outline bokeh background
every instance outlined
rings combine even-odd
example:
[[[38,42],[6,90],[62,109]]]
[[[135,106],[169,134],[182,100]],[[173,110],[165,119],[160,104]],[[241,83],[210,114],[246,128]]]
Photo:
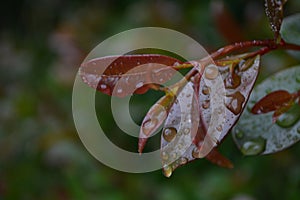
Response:
[[[72,87],[77,70],[84,58],[96,45],[110,36],[129,29],[144,26],[156,26],[174,29],[188,35],[196,40],[210,52],[235,41],[253,39],[264,39],[272,37],[264,11],[262,0],[197,1],[161,0],[144,1],[130,0],[103,0],[99,1],[67,0],[13,0],[0,3],[0,20],[0,199],[102,199],[106,200],[145,199],[179,200],[184,199],[224,199],[241,200],[264,199],[300,199],[300,144],[279,153],[266,156],[244,157],[238,150],[229,135],[219,149],[235,164],[234,170],[224,169],[214,165],[205,160],[198,160],[176,170],[171,178],[165,178],[160,171],[141,174],[130,174],[113,170],[99,162],[89,154],[79,139],[72,118]],[[100,121],[111,140],[121,147],[133,151],[137,150],[137,139],[124,134],[115,126],[109,107],[109,97],[98,93],[96,99],[98,113],[106,113],[108,117]],[[259,80],[283,68],[300,63],[285,52],[278,51],[263,57],[263,67]],[[157,100],[161,93],[150,92],[146,94],[133,97],[131,107],[133,118],[139,123],[153,102]],[[300,3],[296,0],[290,0],[285,7],[285,16],[300,11]],[[154,146],[159,147],[159,135],[149,141]]]

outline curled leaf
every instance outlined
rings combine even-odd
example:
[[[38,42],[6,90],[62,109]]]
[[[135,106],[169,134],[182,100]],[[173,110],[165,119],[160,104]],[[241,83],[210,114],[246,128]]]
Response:
[[[283,16],[283,6],[286,2],[288,0],[265,0],[265,10],[267,17],[268,17],[271,28],[274,33],[276,39],[278,38]]]
[[[176,73],[176,66],[182,63],[181,61],[174,58],[162,55],[152,54],[144,54],[142,55],[133,55],[111,56],[98,58],[87,61],[81,64],[80,73],[83,81],[91,87],[94,88],[103,93],[120,97],[123,97],[134,93],[139,94],[145,93],[152,85],[152,83],[157,84],[161,84],[171,79],[171,77]]]

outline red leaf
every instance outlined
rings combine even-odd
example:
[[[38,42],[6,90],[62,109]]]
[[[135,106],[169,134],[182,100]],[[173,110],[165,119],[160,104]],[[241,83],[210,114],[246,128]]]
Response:
[[[144,54],[142,55],[134,55],[112,56],[97,58],[82,63],[79,73],[85,83],[103,93],[120,97],[123,97],[134,93],[139,94],[145,93],[151,87],[151,83],[161,84],[171,79],[171,78],[175,73],[175,66],[184,63],[174,58],[162,55],[150,54]]]
[[[172,104],[174,103],[175,98],[176,97],[171,94],[169,94],[164,96],[160,99],[150,108],[143,121],[141,127],[139,135],[138,150],[139,153],[143,153],[142,152],[147,141],[149,137],[150,137],[155,133],[165,120]]]
[[[266,113],[277,110],[278,109],[281,107],[287,106],[289,103],[289,102],[293,100],[294,96],[288,92],[284,90],[278,90],[273,92],[272,92],[267,95],[257,102],[254,106],[251,111],[253,114],[257,114]]]

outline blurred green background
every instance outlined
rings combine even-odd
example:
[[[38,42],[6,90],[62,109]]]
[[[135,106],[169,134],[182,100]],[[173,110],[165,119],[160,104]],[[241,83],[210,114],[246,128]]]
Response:
[[[279,153],[267,156],[243,157],[235,146],[230,136],[226,138],[219,150],[233,161],[235,168],[231,170],[219,168],[205,160],[198,160],[176,170],[171,178],[165,178],[160,171],[141,174],[130,174],[114,170],[100,163],[89,154],[78,137],[72,118],[71,100],[73,82],[79,66],[85,57],[96,45],[110,36],[129,29],[144,26],[156,26],[174,29],[192,37],[210,51],[232,42],[240,40],[272,38],[272,34],[263,10],[263,0],[229,0],[224,3],[220,1],[174,1],[154,0],[150,1],[120,0],[85,1],[81,0],[65,1],[49,0],[17,0],[2,2],[0,9],[0,164],[0,199],[102,199],[106,200],[147,199],[179,200],[184,199],[224,199],[241,200],[264,199],[300,199],[300,144]],[[104,129],[111,133],[110,138],[117,144],[125,149],[137,151],[137,139],[127,136],[115,127],[109,108],[109,97],[98,93],[96,99],[99,112],[108,113],[108,117],[102,121]],[[263,57],[263,69],[259,80],[283,68],[300,63],[284,52],[278,51]],[[139,124],[147,110],[160,94],[151,92],[144,95],[134,97],[131,104],[133,117]],[[300,11],[300,3],[296,0],[290,0],[285,9],[286,16]],[[159,147],[159,136],[149,142]]]

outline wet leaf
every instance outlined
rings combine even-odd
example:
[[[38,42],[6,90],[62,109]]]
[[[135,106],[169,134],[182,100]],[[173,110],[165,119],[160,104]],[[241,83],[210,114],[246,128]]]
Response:
[[[295,92],[299,91],[300,85],[296,78],[300,76],[300,65],[280,72],[271,76],[256,87],[251,94],[247,108],[241,117],[239,121],[232,131],[233,138],[239,149],[241,149],[243,154],[249,155],[268,154],[278,152],[298,142],[300,138],[299,130],[300,130],[300,120],[299,104],[292,104],[292,107],[278,117],[277,123],[272,123],[272,112],[268,112],[257,115],[252,114],[251,111],[254,105],[263,97],[269,94],[279,99],[278,94],[283,94],[283,100],[286,96],[289,100],[289,94],[296,94]],[[245,153],[245,147],[248,147],[252,153]],[[273,106],[267,106],[268,110],[272,110]],[[255,147],[256,144],[252,144],[258,141],[259,145]],[[282,99],[278,101],[282,103]],[[274,92],[276,91],[282,91],[280,92]]]
[[[171,77],[176,73],[175,66],[182,63],[182,62],[174,58],[162,55],[150,54],[144,54],[142,55],[134,55],[112,56],[98,58],[87,61],[82,64],[79,72],[84,82],[88,84],[90,87],[94,88],[103,93],[120,97],[123,97],[134,93],[139,94],[145,93],[149,89],[150,83],[162,84],[171,79]]]
[[[174,170],[179,166],[187,163],[189,159],[181,156],[185,154],[187,149],[189,149],[193,142],[193,139],[196,135],[199,123],[199,114],[197,100],[192,83],[190,81],[182,90],[177,97],[176,101],[174,103],[171,108],[168,116],[165,122],[163,132],[161,138],[161,155],[163,168],[165,176],[171,175]]]
[[[164,127],[161,139],[161,155],[164,175],[169,177],[175,169],[192,161],[203,157],[201,154],[201,148],[207,132],[205,125],[199,117],[200,108],[198,102],[199,82],[200,77],[195,75],[193,83],[189,83],[182,91],[179,96],[177,102],[173,105],[167,118]],[[233,167],[232,163],[218,152],[216,148],[212,148],[208,153],[205,158],[213,163],[223,167],[231,168]]]
[[[286,2],[288,0],[265,0],[265,10],[267,17],[268,17],[271,28],[274,33],[276,39],[278,38],[283,16],[283,6]]]
[[[171,94],[167,94],[160,99],[151,107],[143,120],[140,131],[139,135],[138,152],[141,154],[147,141],[149,137],[151,137],[159,128],[162,125],[166,118],[171,106],[174,102],[175,96]]]
[[[243,111],[245,107],[247,101],[253,88],[255,82],[259,71],[260,56],[256,56],[255,58],[251,58],[246,60],[241,60],[239,64],[235,67],[234,72],[234,77],[230,71],[230,65],[228,66],[219,67],[219,71],[223,79],[225,87],[225,114],[221,110],[217,108],[219,105],[212,105],[211,100],[210,88],[206,84],[205,78],[201,80],[200,84],[202,88],[199,93],[199,103],[202,109],[200,112],[205,125],[207,128],[212,118],[215,119],[215,117],[219,115],[225,118],[224,124],[220,129],[220,135],[217,139],[217,142],[221,142],[221,141],[227,134],[238,120],[240,115]],[[215,111],[212,116],[212,108],[215,108],[216,113]],[[231,84],[226,83],[231,79]],[[233,84],[236,87],[232,87]]]

